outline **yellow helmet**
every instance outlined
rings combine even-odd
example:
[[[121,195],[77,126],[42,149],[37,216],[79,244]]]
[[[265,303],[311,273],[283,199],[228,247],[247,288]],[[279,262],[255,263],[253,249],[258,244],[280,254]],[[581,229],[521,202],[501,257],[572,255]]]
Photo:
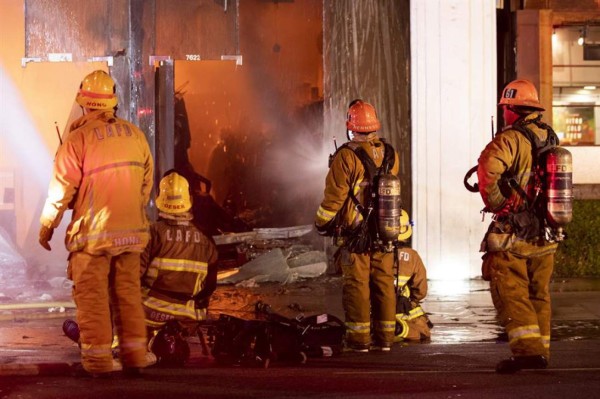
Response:
[[[401,210],[400,221],[400,233],[398,236],[398,240],[401,241],[406,241],[411,237],[412,233],[412,227],[410,219],[408,213],[403,209]]]
[[[189,190],[189,185],[186,179],[174,171],[161,179],[160,184],[160,192],[158,197],[156,200],[156,205],[159,210],[165,213],[174,214],[180,214],[189,211],[191,207],[191,200]]]
[[[96,70],[85,77],[81,83],[76,98],[76,102],[83,107],[93,109],[113,109],[117,104],[117,100],[115,82],[107,72],[100,70]]]

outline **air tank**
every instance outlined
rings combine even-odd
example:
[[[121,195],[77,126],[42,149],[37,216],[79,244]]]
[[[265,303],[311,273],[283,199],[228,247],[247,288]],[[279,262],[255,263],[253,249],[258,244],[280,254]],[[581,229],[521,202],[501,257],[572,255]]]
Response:
[[[385,174],[380,176],[377,184],[378,196],[378,216],[377,220],[379,239],[390,248],[392,243],[396,240],[401,231],[400,219],[401,213],[401,187],[399,178],[391,174]]]
[[[545,174],[544,179],[547,203],[547,218],[548,222],[551,226],[556,228],[563,227],[567,224],[572,221],[573,191],[572,190],[572,156],[569,151],[561,147],[553,147],[544,153],[545,161]]]

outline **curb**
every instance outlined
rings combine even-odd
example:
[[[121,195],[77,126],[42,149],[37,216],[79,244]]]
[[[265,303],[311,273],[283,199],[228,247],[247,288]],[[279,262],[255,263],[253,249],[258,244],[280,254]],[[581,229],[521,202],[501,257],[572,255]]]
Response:
[[[37,364],[33,363],[25,364],[4,364],[0,365],[0,377],[15,376],[46,376],[67,375],[71,373],[74,363],[68,363],[45,363]]]

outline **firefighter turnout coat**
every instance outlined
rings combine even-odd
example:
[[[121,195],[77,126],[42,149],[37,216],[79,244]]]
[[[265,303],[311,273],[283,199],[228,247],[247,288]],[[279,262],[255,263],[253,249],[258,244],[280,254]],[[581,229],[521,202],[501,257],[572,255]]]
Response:
[[[73,123],[71,131],[57,152],[48,195],[40,220],[42,225],[53,228],[58,226],[65,211],[72,207],[72,219],[67,229],[65,243],[70,254],[67,275],[74,282],[73,295],[77,308],[77,317],[80,329],[82,365],[88,372],[103,373],[112,371],[113,320],[120,339],[120,357],[125,367],[144,367],[147,341],[140,289],[139,268],[140,254],[149,240],[148,223],[145,209],[151,192],[153,175],[153,160],[144,133],[134,125],[116,117],[113,110],[96,110],[85,115]]]
[[[506,178],[513,178],[531,202],[535,194],[533,166],[532,143],[524,134],[509,125],[489,143],[480,155],[478,162],[478,176],[480,193],[487,209],[496,214],[482,245],[484,253],[482,271],[484,279],[490,280],[491,295],[501,323],[506,329],[511,349],[515,356],[543,355],[549,358],[551,311],[549,284],[553,269],[555,252],[558,244],[546,241],[542,233],[534,238],[526,238],[518,235],[513,221],[516,215],[522,215],[526,210],[525,199],[515,190],[507,189]],[[540,140],[545,141],[549,132],[533,122],[540,117],[539,111],[525,116],[524,125],[534,133]]]
[[[74,122],[68,135],[56,154],[53,177],[50,183],[48,196],[43,209],[40,221],[43,226],[55,228],[60,224],[64,212],[69,208],[73,209],[72,219],[67,229],[65,242],[68,252],[83,251],[90,254],[118,254],[129,251],[142,252],[149,240],[149,224],[145,208],[149,201],[153,178],[153,161],[145,135],[134,125],[115,116],[113,111],[97,110],[86,115]]]
[[[430,323],[427,316],[419,303],[426,297],[428,289],[426,269],[418,252],[411,248],[398,248],[398,273],[396,281],[398,292],[398,298],[396,320],[396,341],[409,340],[413,340],[420,341],[430,339],[431,335],[430,328]]]
[[[340,242],[341,247],[336,256],[336,264],[343,272],[343,289],[342,298],[348,335],[346,340],[350,346],[367,347],[371,341],[371,333],[378,344],[391,345],[394,339],[395,321],[395,299],[393,266],[394,260],[394,253],[372,252],[362,254],[352,253],[345,248],[343,242]],[[358,225],[363,218],[348,194],[352,192],[362,205],[366,203],[365,190],[370,183],[365,178],[365,168],[351,146],[361,146],[372,159],[377,167],[381,166],[384,158],[384,144],[375,133],[371,133],[361,140],[357,134],[352,141],[340,148],[334,157],[326,179],[324,198],[318,209],[315,222],[318,229],[333,223],[339,223],[342,233]],[[399,169],[398,153],[394,153],[394,164],[390,173],[397,176]],[[371,315],[373,315],[373,325],[371,330]]]
[[[164,325],[168,320],[188,320],[197,321],[205,319],[210,296],[216,288],[217,268],[217,251],[213,240],[202,233],[189,220],[174,220],[165,218],[158,221],[151,226],[151,239],[142,257],[142,284],[143,302],[148,326],[157,329]]]

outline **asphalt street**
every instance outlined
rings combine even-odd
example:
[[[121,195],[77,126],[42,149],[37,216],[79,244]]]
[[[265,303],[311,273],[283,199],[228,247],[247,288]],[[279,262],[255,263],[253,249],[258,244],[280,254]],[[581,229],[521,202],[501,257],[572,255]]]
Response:
[[[63,335],[61,325],[65,318],[74,316],[74,308],[65,302],[63,307],[2,310],[0,324],[0,398],[307,398],[372,398],[565,398],[569,397],[600,398],[600,290],[597,280],[554,281],[552,288],[553,316],[552,358],[549,369],[521,371],[513,375],[499,375],[494,372],[495,364],[510,355],[506,339],[496,322],[485,281],[472,281],[452,284],[431,282],[429,295],[423,306],[435,324],[431,344],[397,344],[390,353],[348,353],[326,358],[309,358],[304,365],[272,361],[268,368],[217,364],[212,357],[202,354],[199,340],[191,339],[192,359],[185,368],[148,368],[141,379],[129,379],[117,372],[109,379],[73,378],[70,369],[79,362],[78,347]],[[277,311],[293,314],[299,311],[306,313],[325,312],[339,315],[339,280],[328,277],[312,283],[244,289],[221,286],[215,295],[214,307],[232,313],[241,314],[258,299],[270,302]]]

